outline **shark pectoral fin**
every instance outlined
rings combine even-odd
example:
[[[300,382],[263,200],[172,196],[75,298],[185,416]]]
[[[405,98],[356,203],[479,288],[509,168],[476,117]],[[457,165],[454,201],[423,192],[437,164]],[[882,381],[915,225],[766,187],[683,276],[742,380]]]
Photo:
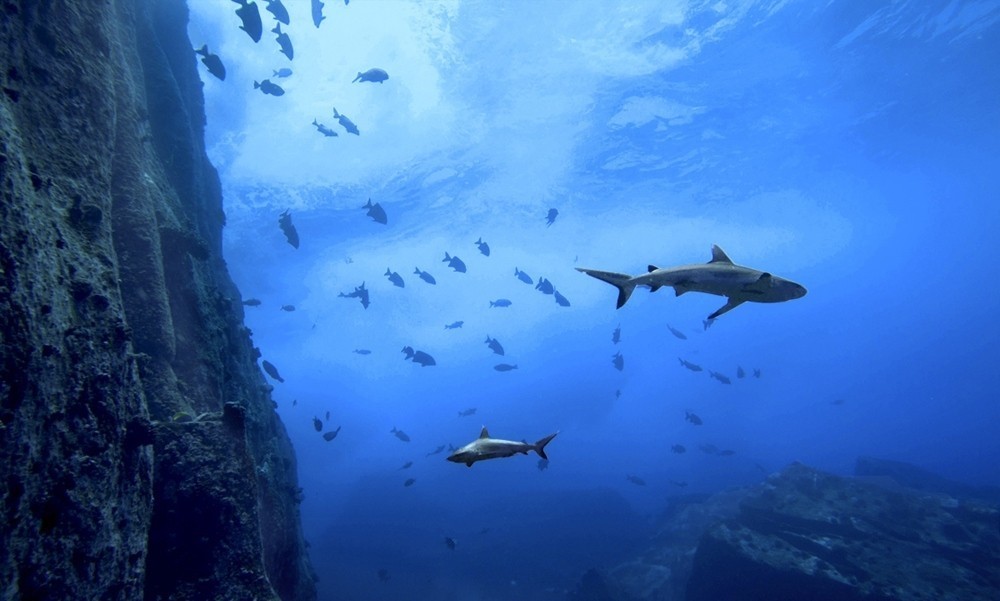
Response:
[[[723,314],[735,308],[744,302],[744,300],[740,299],[729,298],[728,302],[722,307],[707,317],[710,320],[714,319]]]
[[[682,281],[674,284],[673,283],[673,287],[675,292],[675,297],[678,297],[683,294],[689,291],[687,286],[687,282]]]
[[[650,290],[650,292],[654,292],[658,290],[658,289],[663,286],[659,284],[654,284],[649,286]]]
[[[467,461],[466,463],[467,467],[469,467],[471,468],[474,462],[470,461]]]

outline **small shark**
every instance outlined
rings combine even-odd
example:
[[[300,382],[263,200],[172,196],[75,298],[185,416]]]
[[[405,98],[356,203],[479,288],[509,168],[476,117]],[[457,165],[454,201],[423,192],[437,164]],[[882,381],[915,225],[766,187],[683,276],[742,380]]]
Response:
[[[579,268],[577,270],[613,285],[618,289],[617,307],[621,308],[628,300],[636,286],[648,286],[653,292],[664,286],[674,287],[676,297],[690,291],[702,292],[727,297],[727,303],[709,316],[707,320],[712,320],[746,302],[776,303],[801,298],[807,293],[806,289],[801,285],[765,272],[734,264],[722,249],[713,244],[712,258],[708,263],[665,268],[648,265],[648,273],[635,276],[619,273]]]
[[[559,433],[554,433],[541,439],[534,444],[490,438],[487,428],[484,425],[478,439],[462,447],[449,456],[448,460],[457,463],[464,463],[470,468],[475,462],[489,459],[510,457],[518,453],[526,454],[530,451],[534,451],[543,459],[548,459],[544,451],[545,446]]]

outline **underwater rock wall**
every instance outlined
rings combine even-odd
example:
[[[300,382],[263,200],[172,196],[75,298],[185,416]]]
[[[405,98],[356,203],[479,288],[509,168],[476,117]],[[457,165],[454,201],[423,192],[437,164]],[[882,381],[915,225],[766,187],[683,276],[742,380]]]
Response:
[[[243,324],[241,302],[221,256],[222,202],[219,181],[204,152],[202,89],[187,31],[187,4],[178,0],[0,0],[0,299],[0,467],[3,525],[0,535],[0,599],[314,599],[315,587],[300,528],[295,456],[256,363],[258,355]]]

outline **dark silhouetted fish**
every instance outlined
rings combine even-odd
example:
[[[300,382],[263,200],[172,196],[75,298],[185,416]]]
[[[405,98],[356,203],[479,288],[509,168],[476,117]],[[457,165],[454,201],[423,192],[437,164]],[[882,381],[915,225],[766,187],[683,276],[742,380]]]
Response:
[[[284,234],[288,243],[298,250],[299,247],[299,237],[296,229],[292,223],[292,220],[288,210],[287,210],[279,216],[279,227]]]
[[[413,485],[416,481],[414,478],[409,478],[403,483],[404,487],[409,487]]]
[[[360,355],[367,355],[371,354],[371,351],[367,349],[355,349],[353,352]]]
[[[393,427],[390,432],[394,434],[398,439],[404,442],[410,442],[410,437],[404,432]],[[408,465],[403,467],[409,467]]]
[[[544,277],[540,277],[535,287],[536,290],[540,290],[544,294],[553,294],[554,288],[551,282]]]
[[[263,28],[259,10],[256,3],[245,0],[232,0],[241,6],[235,11],[242,22],[240,28],[246,32],[256,44],[261,39]]]
[[[400,469],[402,469],[401,470],[410,468],[413,464],[413,462],[412,461],[408,461],[402,465]]]
[[[494,366],[495,371],[505,372],[517,369],[517,364],[508,364],[502,363]]]
[[[683,488],[684,487],[688,486],[688,484],[686,481],[682,481],[670,480],[671,484],[675,486]]]
[[[319,123],[315,118],[312,123],[317,129],[319,133],[320,133],[326,137],[336,137],[339,135],[337,133],[324,124]]]
[[[365,309],[370,305],[369,292],[366,288],[364,281],[360,286],[356,287],[353,292],[345,294],[346,293],[339,293],[337,297],[348,298],[358,298]]]
[[[272,13],[275,19],[281,23],[288,25],[290,24],[289,16],[287,11],[280,0],[264,0],[267,5],[266,10]]]
[[[686,452],[686,448],[682,445],[678,444],[675,444],[671,446],[671,448],[672,452],[678,454],[682,454]]]
[[[687,336],[682,332],[676,329],[668,324],[667,327],[670,332],[676,337],[683,340],[687,340]]]
[[[517,278],[521,281],[527,284],[531,285],[534,283],[532,279],[529,275],[515,267],[515,271],[514,273]]]
[[[694,425],[698,426],[703,425],[703,420],[697,415],[689,411],[685,411],[685,419]]]
[[[636,485],[642,486],[646,486],[646,482],[641,478],[637,476],[631,475],[627,475],[626,478],[628,481]]]
[[[842,398],[839,398],[832,401],[831,402],[832,405],[838,406],[842,405],[846,403],[846,400]]]
[[[432,356],[423,351],[415,351],[411,346],[406,346],[401,350],[406,356],[405,358],[415,363],[419,364],[423,367],[436,365],[436,363]]]
[[[361,135],[357,127],[348,117],[338,112],[334,106],[333,111],[333,115],[344,129],[349,133],[357,135]]]
[[[447,447],[447,445],[442,444],[444,445],[439,445],[436,449],[426,454],[425,457],[427,457],[439,454],[443,452]]]
[[[758,368],[753,368],[753,375],[754,377],[759,379],[761,376],[761,370]]]
[[[620,389],[616,389],[615,396],[616,399],[620,399],[621,395],[622,394]]]
[[[387,215],[385,211],[379,203],[372,204],[370,197],[367,203],[362,208],[367,210],[367,216],[371,217],[376,222],[382,224],[387,224]]]
[[[322,431],[323,425],[322,421],[317,417],[314,417],[313,422],[314,427],[317,432],[318,432]]]
[[[466,266],[462,260],[456,256],[451,256],[446,251],[444,259],[443,258],[442,262],[447,262],[449,266],[456,272],[465,273],[466,271]]]
[[[351,82],[374,82],[381,83],[389,78],[387,72],[379,68],[373,68],[363,72],[358,72],[357,77]]]
[[[481,253],[485,256],[490,256],[490,249],[488,243],[484,242],[481,237],[475,242],[475,243]]]
[[[464,417],[471,416],[475,414],[477,410],[476,408],[469,408],[465,410],[463,410],[458,412],[458,416],[460,417]]]
[[[381,568],[383,569],[379,569],[377,573],[380,581],[384,583],[389,581],[391,577],[387,569]]]
[[[271,82],[268,78],[260,82],[254,81],[254,89],[260,89],[263,94],[275,96],[281,96],[285,93],[284,89],[280,86]]]
[[[292,60],[294,56],[294,50],[289,36],[281,31],[279,22],[271,31],[276,34],[276,40],[280,48],[280,52],[286,56],[290,60]]]
[[[545,459],[539,459],[537,463],[537,468],[539,471],[543,471],[547,469],[549,464],[549,460]]]
[[[736,375],[737,373],[737,378],[741,379],[745,377],[745,372],[741,366],[739,366],[738,365]]]
[[[395,286],[403,288],[405,284],[398,272],[392,272],[388,267],[384,275],[388,277],[389,281]]]
[[[465,322],[461,321],[455,321],[454,323],[448,324],[443,327],[446,329],[454,329],[461,328]]]
[[[272,364],[266,360],[262,360],[262,366],[264,370],[270,377],[279,382],[283,383],[284,379],[280,376],[276,367]]]
[[[196,53],[202,56],[201,61],[206,67],[210,73],[219,79],[224,81],[226,76],[225,68],[219,56],[208,51],[207,45],[203,45],[200,49],[195,50]]]
[[[512,303],[507,299],[499,299],[489,302],[490,308],[497,307],[510,307]]]
[[[417,274],[421,280],[425,281],[426,283],[434,285],[436,282],[435,278],[427,272],[421,270],[417,267],[414,272],[414,274]]]
[[[296,310],[294,305],[287,304],[281,306],[280,310],[288,312],[293,312]]]
[[[505,354],[502,345],[497,340],[487,336],[485,342],[492,351],[496,354],[501,355],[501,356]]]
[[[711,455],[716,455],[720,452],[717,446],[713,444],[706,444],[699,445],[699,448],[703,453]]]
[[[620,341],[620,337],[621,331],[620,324],[613,330],[612,341],[614,344],[618,344]]]
[[[729,385],[731,382],[730,378],[720,373],[709,370],[709,376],[723,384]]]
[[[455,550],[456,546],[456,542],[453,538],[449,537],[445,537],[444,541],[447,547],[451,550]]]
[[[731,456],[735,455],[735,451],[730,449],[723,449],[718,452],[719,457],[720,456]]]
[[[250,298],[250,299],[245,300],[241,303],[246,306],[256,307],[261,305],[261,301],[258,299],[254,298]]]
[[[680,358],[678,358],[681,365],[690,370],[695,372],[699,372],[703,370],[702,366],[697,365]]]
[[[708,319],[706,320],[702,320],[703,324],[703,329],[707,331],[714,323],[715,319]]]
[[[273,77],[282,78],[286,78],[292,75],[293,71],[289,68],[280,68],[282,69],[273,70]]]
[[[624,362],[623,355],[619,352],[615,352],[617,354],[613,355],[613,359],[612,363],[617,370],[622,371],[624,366]]]
[[[320,24],[326,17],[322,15],[324,4],[321,0],[311,0],[311,9],[312,19],[316,28],[320,28]]]
[[[547,223],[547,227],[552,225],[558,215],[558,210],[554,208],[550,208],[547,214],[546,219]]]
[[[570,307],[570,302],[562,294],[557,291],[559,290],[554,290],[554,297],[557,304],[564,307]]]

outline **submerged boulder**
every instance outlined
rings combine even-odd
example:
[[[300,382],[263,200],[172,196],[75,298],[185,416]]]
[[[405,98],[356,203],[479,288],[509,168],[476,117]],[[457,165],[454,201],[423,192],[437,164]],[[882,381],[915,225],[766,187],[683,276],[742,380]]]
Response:
[[[989,600],[1000,598],[1000,513],[995,506],[959,500],[947,495],[886,488],[870,482],[836,476],[795,463],[750,492],[741,503],[738,515],[709,527],[698,545],[687,587],[686,601],[753,600],[787,601],[813,599],[910,601],[950,599]]]

